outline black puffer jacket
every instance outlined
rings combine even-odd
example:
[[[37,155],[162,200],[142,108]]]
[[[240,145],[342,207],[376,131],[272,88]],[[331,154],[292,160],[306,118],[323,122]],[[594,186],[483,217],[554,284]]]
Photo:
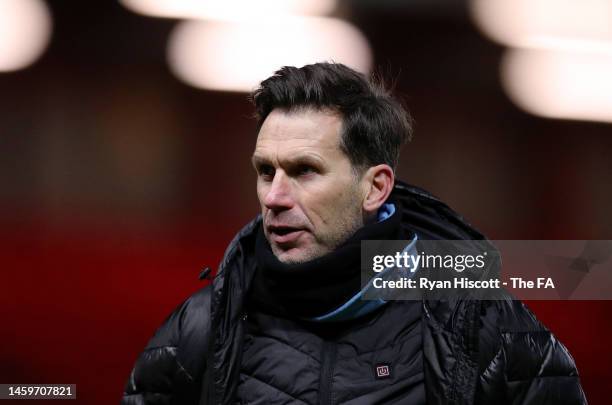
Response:
[[[521,302],[509,300],[494,301],[458,300],[421,302],[418,306],[420,321],[417,328],[402,327],[408,322],[404,310],[411,310],[407,303],[391,303],[366,322],[376,322],[380,319],[391,319],[396,328],[385,335],[404,336],[399,344],[377,344],[375,339],[359,340],[373,342],[377,353],[392,347],[386,356],[403,366],[401,360],[406,354],[401,343],[415,337],[421,339],[421,352],[409,354],[411,359],[420,363],[415,369],[424,379],[427,404],[586,404],[574,362],[567,350],[535,317]],[[252,349],[251,332],[243,303],[254,271],[254,232],[259,223],[258,217],[240,231],[228,247],[213,283],[186,300],[161,326],[138,359],[128,381],[122,401],[124,405],[151,404],[235,404],[238,400],[261,403],[321,403],[320,392],[299,399],[291,396],[290,388],[274,387],[253,394],[245,377],[250,366],[242,354]],[[403,224],[424,239],[483,239],[481,235],[446,205],[422,190],[399,182],[393,192],[402,205]],[[390,378],[373,383],[370,389],[362,390],[369,382],[351,385],[352,376],[343,380],[342,373],[349,370],[347,365],[337,370],[320,367],[320,373],[337,372],[332,377],[334,395],[324,392],[326,403],[377,404],[408,403],[415,390],[406,376]],[[267,328],[294,334],[301,331],[285,321],[281,328]],[[290,370],[268,368],[272,374],[267,377],[272,380]],[[264,354],[272,359],[283,354],[275,351]],[[274,319],[256,323],[273,325]],[[377,356],[371,356],[372,367],[378,360]],[[356,347],[355,352],[363,352],[364,347]],[[329,347],[322,339],[322,347]]]

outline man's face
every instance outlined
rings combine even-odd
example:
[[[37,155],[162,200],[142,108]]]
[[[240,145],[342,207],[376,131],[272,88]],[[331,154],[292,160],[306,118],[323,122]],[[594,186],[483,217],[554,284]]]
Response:
[[[253,163],[257,173],[257,191],[262,210],[265,235],[276,257],[283,263],[299,263],[311,260],[332,251],[363,225],[362,202],[364,195],[349,159],[340,148],[341,116],[330,111],[319,111],[311,109],[303,109],[290,112],[275,109],[266,118],[260,130],[253,156]]]

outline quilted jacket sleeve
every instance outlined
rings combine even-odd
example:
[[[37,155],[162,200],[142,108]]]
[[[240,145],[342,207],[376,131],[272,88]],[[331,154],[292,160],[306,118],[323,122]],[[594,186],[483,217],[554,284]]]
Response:
[[[541,324],[521,301],[491,301],[486,307],[480,339],[480,359],[481,363],[480,388],[477,393],[477,403],[536,405],[546,404],[565,405],[578,405],[587,403],[584,393],[581,387],[578,373],[574,360],[565,346],[547,329]]]
[[[127,382],[121,403],[123,405],[142,405],[197,404],[199,399],[202,377],[205,367],[204,360],[210,329],[210,287],[205,287],[188,299],[171,314],[157,331],[138,358]]]

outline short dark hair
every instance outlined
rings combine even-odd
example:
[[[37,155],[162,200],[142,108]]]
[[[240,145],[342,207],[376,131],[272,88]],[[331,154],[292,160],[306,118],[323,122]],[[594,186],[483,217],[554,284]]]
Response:
[[[290,111],[301,108],[329,109],[341,113],[343,121],[340,147],[349,158],[354,168],[361,169],[380,164],[388,164],[394,171],[397,167],[401,146],[412,138],[412,120],[409,114],[400,103],[385,87],[381,80],[368,79],[362,74],[340,63],[316,63],[299,68],[286,66],[276,71],[273,75],[261,82],[260,86],[250,96],[255,106],[258,132],[266,118],[273,109],[278,108]]]

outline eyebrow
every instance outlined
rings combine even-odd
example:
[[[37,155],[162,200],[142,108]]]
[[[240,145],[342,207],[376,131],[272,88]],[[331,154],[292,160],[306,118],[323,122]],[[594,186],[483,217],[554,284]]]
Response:
[[[308,164],[318,166],[322,166],[324,163],[323,159],[311,154],[301,154],[284,159],[283,160],[284,164],[293,165]],[[266,164],[271,164],[269,159],[267,157],[256,154],[254,154],[251,159],[252,163],[255,167]]]
[[[257,155],[253,155],[251,159],[252,164],[255,169],[258,170],[261,166],[266,165],[270,165],[270,160],[265,157]]]

